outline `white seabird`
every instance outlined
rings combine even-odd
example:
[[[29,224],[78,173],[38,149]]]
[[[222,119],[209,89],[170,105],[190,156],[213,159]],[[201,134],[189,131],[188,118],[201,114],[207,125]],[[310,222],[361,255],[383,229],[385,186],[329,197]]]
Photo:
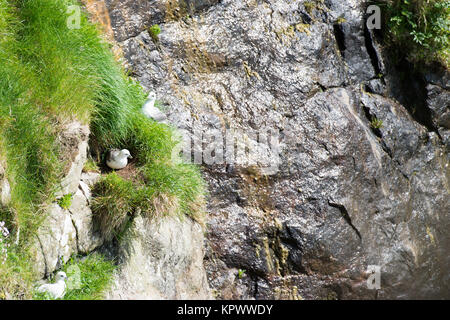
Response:
[[[155,107],[156,95],[153,91],[149,95],[147,100],[144,105],[142,109],[143,114],[148,118],[150,118],[157,122],[162,122],[164,123],[167,118],[165,114]]]
[[[132,159],[132,157],[130,153],[127,149],[120,150],[116,149],[111,149],[107,157],[106,163],[110,168],[118,170],[125,168],[128,164],[128,159]]]
[[[52,298],[56,299],[63,298],[65,294],[66,287],[66,283],[65,282],[67,278],[66,273],[61,271],[56,274],[56,282],[54,283],[50,283],[42,285],[37,289],[38,292],[43,293],[48,293]]]

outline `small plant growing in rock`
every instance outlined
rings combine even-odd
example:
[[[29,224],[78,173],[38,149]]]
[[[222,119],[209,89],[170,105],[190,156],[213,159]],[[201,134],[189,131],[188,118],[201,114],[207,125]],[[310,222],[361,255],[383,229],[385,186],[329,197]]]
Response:
[[[5,226],[5,222],[1,220],[0,225],[0,264],[5,264],[8,254],[8,248],[9,244],[7,243],[7,239],[9,236],[9,231]]]
[[[296,25],[295,28],[298,32],[307,33],[305,34],[310,35],[311,31],[310,30],[311,25],[302,23],[300,23]]]
[[[154,41],[158,41],[158,37],[161,32],[161,29],[159,25],[157,24],[155,24],[149,28],[149,33],[152,38]]]
[[[57,202],[60,207],[65,210],[69,209],[72,204],[72,200],[73,196],[72,194],[67,194],[57,200]]]
[[[373,129],[379,129],[383,127],[383,121],[374,117],[371,122],[370,124]]]
[[[238,278],[241,279],[242,279],[246,272],[246,270],[240,269],[238,271]]]
[[[309,14],[312,14],[312,12],[316,7],[317,6],[314,2],[310,1],[307,1],[303,3],[304,6],[306,10]]]

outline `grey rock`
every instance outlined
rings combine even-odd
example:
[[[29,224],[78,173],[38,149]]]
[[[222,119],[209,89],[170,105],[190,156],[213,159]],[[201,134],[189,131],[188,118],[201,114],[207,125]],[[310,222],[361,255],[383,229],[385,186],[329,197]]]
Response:
[[[93,221],[93,217],[91,209],[89,207],[87,197],[81,189],[81,185],[82,181],[80,181],[80,189],[73,195],[72,204],[69,210],[72,220],[72,221],[77,233],[77,251],[82,254],[86,254],[101,246],[104,240],[96,230]]]
[[[54,203],[47,210],[47,217],[43,225],[38,229],[37,242],[34,248],[35,256],[35,264],[38,274],[42,277],[47,276],[54,271],[61,267],[63,263],[67,262],[73,253],[77,252],[77,233],[75,229],[69,212],[61,208],[58,204]]]
[[[368,91],[369,91],[376,94],[383,95],[386,93],[386,89],[387,90],[383,80],[379,79],[373,79],[369,81],[368,81],[367,85]]]
[[[436,127],[441,127],[448,130],[450,129],[450,91],[442,88],[438,86],[429,84],[427,87],[428,93],[428,99],[427,104],[432,113],[433,122]]]
[[[71,193],[75,193],[78,187],[83,167],[87,159],[88,138],[90,131],[88,125],[83,125],[77,121],[73,121],[64,128],[60,137],[60,142],[63,148],[63,152],[70,154],[71,158],[70,164],[65,176],[61,183],[61,189],[57,194],[57,196],[62,196]]]
[[[117,256],[119,260],[119,268],[115,275],[113,287],[107,295],[107,299],[150,299],[154,300],[165,299],[210,299],[209,289],[203,265],[203,231],[199,225],[187,219],[181,221],[175,218],[162,218],[158,221],[154,220],[150,221],[138,215],[134,221],[133,227],[129,230],[119,245]]]
[[[81,181],[89,187],[91,187],[97,182],[98,182],[101,177],[101,175],[100,173],[92,172],[85,172],[87,173],[82,173],[81,177]]]
[[[61,183],[61,189],[56,196],[72,194],[72,203],[69,210],[64,210],[56,203],[52,203],[45,209],[46,217],[37,232],[36,240],[32,248],[37,273],[42,277],[47,276],[62,266],[73,254],[90,252],[102,244],[103,240],[95,231],[92,220],[92,212],[88,205],[88,198],[90,194],[90,188],[99,177],[99,174],[82,174],[82,170],[87,159],[87,152],[89,128],[77,122],[72,122],[67,125],[59,137],[63,152],[69,155],[70,160],[66,170],[66,174]]]
[[[92,197],[92,194],[89,186],[82,180],[80,180],[79,191],[83,192],[82,193],[82,194],[87,201],[88,205],[89,204]]]

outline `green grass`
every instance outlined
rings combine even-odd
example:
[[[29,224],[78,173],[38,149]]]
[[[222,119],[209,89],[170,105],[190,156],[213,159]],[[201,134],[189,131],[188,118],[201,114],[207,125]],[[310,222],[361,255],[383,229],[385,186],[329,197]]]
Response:
[[[62,269],[66,274],[68,278],[66,282],[66,294],[62,300],[100,300],[104,298],[104,294],[111,286],[113,277],[113,273],[116,268],[114,262],[107,260],[101,255],[96,252],[85,257],[72,257]],[[33,300],[51,300],[52,298],[47,295],[48,294],[35,292],[33,296]]]
[[[93,187],[93,198],[91,207],[95,215],[96,222],[105,238],[109,240],[122,234],[129,223],[136,214],[142,214],[149,218],[168,215],[177,215],[181,217],[185,214],[203,225],[203,217],[202,210],[204,199],[203,195],[205,188],[203,181],[198,171],[195,167],[183,164],[175,165],[154,162],[137,169],[136,174],[142,177],[136,181],[128,181],[121,177],[115,172],[106,175]]]
[[[20,230],[19,245],[11,249],[11,256],[6,264],[0,267],[0,297],[7,294],[15,298],[22,298],[30,294],[28,289],[33,272],[28,253],[33,236],[45,217],[44,204],[54,202],[68,157],[62,154],[59,139],[62,123],[75,119],[91,125],[91,147],[101,155],[111,148],[128,148],[137,159],[136,166],[142,178],[138,181],[121,181],[113,174],[105,178],[119,184],[119,188],[99,188],[97,203],[121,191],[121,187],[127,184],[134,194],[133,199],[113,198],[117,203],[109,206],[111,215],[123,216],[123,212],[135,212],[139,208],[150,216],[170,207],[169,203],[176,204],[177,212],[201,220],[199,207],[204,193],[204,183],[197,168],[189,165],[172,163],[172,151],[175,145],[173,129],[147,119],[139,112],[148,95],[140,85],[126,75],[110,51],[110,46],[103,41],[96,26],[89,23],[86,16],[82,16],[81,29],[69,29],[66,25],[66,7],[77,2],[72,0],[0,0],[0,161],[6,164],[6,174],[11,186],[12,199],[8,206],[0,209],[0,218],[6,221],[13,236]],[[97,205],[98,213],[104,212],[102,205]],[[24,286],[12,286],[8,283],[24,283]]]
[[[429,64],[437,61],[448,68],[450,65],[450,0],[382,0],[374,2],[383,7],[384,27],[387,42],[397,56],[404,57],[418,66],[424,63]]]
[[[113,273],[116,268],[115,264],[111,261],[107,260],[99,254],[92,254],[83,258],[74,258],[67,263],[63,269],[66,273],[69,279],[74,275],[73,271],[80,270],[80,278],[81,284],[80,288],[74,289],[68,289],[66,294],[63,300],[99,300],[104,298],[105,291],[109,289],[112,283]]]
[[[383,127],[383,121],[375,117],[371,120],[370,124],[373,129],[379,129]]]
[[[63,209],[66,210],[68,210],[72,204],[73,195],[71,194],[67,194],[57,200],[58,205]]]
[[[0,300],[7,299],[31,299],[32,285],[33,281],[37,279],[32,269],[30,268],[29,255],[25,252],[16,246],[10,246],[8,249],[8,254],[6,262],[3,264],[0,263]]]

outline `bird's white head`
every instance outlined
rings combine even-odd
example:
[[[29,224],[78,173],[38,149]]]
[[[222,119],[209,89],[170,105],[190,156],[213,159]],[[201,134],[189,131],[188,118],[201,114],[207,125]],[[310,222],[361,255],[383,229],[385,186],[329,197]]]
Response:
[[[121,151],[122,156],[126,157],[130,159],[134,158],[132,157],[130,151],[126,149],[124,149],[122,150]]]
[[[147,99],[150,101],[155,101],[156,99],[156,93],[152,91],[153,92],[150,92]]]
[[[57,282],[62,281],[60,280],[65,281],[67,278],[67,276],[65,272],[60,271],[60,272],[57,273],[55,277],[56,281]]]

